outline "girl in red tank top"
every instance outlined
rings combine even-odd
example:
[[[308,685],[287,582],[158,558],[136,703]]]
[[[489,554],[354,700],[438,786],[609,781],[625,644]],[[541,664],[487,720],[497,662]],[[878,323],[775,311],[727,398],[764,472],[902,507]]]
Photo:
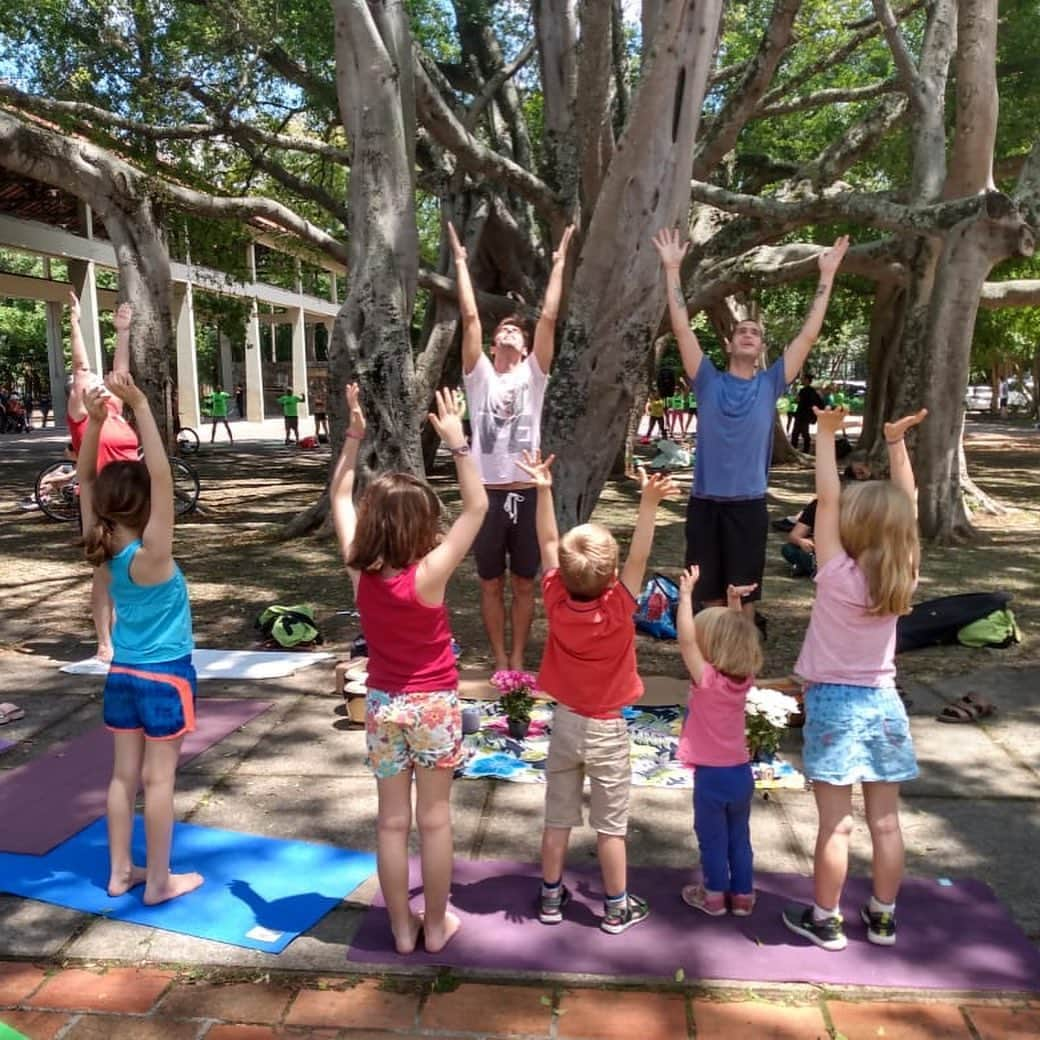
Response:
[[[472,545],[487,511],[487,496],[462,431],[460,404],[449,390],[437,391],[437,414],[428,417],[456,463],[461,495],[461,513],[445,535],[440,531],[440,504],[429,484],[408,473],[386,473],[372,479],[354,510],[353,495],[357,459],[366,424],[356,383],[344,391],[351,421],[329,489],[336,531],[354,590],[369,654],[366,732],[369,765],[376,777],[378,797],[377,838],[378,873],[398,953],[413,952],[421,934],[427,952],[439,952],[460,927],[458,917],[448,909],[453,854],[450,794],[454,771],[462,759],[461,719],[457,697],[457,674],[444,598],[447,582]],[[423,850],[424,912],[414,913],[409,903],[407,846],[412,814],[412,776],[417,790],[416,818]]]

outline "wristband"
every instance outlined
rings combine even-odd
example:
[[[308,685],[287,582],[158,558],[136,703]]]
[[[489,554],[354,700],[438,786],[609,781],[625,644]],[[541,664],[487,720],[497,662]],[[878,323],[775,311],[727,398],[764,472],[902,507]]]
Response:
[[[346,437],[350,439],[354,439],[359,441],[363,439],[364,434],[357,434],[352,432],[348,430],[346,433]]]
[[[451,454],[456,457],[465,456],[470,454],[470,445],[465,442],[459,446],[455,447],[446,446]]]

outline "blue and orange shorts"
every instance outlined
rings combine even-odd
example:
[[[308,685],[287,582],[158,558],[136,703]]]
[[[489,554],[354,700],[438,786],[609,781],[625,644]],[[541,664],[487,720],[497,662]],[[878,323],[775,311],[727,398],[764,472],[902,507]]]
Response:
[[[189,654],[172,661],[134,665],[113,661],[104,690],[103,716],[106,727],[115,732],[143,732],[147,740],[173,740],[195,730],[196,673]]]

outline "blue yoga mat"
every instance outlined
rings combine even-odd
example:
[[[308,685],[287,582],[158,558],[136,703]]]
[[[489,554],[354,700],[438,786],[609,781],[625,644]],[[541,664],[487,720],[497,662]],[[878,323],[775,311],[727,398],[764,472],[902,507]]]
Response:
[[[41,857],[0,852],[0,891],[107,917],[266,952],[279,953],[300,934],[311,927],[376,870],[375,854],[324,845],[252,835],[182,823],[174,824],[172,869],[176,872],[195,870],[205,875],[205,884],[193,893],[156,907],[142,904],[143,885],[116,899],[105,892],[109,874],[106,821],[102,818]],[[144,820],[136,817],[133,842],[135,863],[144,863]]]

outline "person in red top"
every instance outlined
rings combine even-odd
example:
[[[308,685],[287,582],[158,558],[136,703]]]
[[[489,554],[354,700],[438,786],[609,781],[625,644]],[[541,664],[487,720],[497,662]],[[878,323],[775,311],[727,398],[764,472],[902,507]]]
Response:
[[[537,685],[557,702],[546,767],[546,800],[539,919],[544,924],[560,923],[569,895],[562,878],[571,827],[583,824],[582,795],[585,774],[589,775],[591,791],[590,823],[597,832],[597,844],[604,885],[605,912],[599,926],[609,934],[618,934],[645,919],[649,911],[644,899],[627,892],[626,834],[631,776],[629,736],[621,709],[640,699],[644,688],[636,669],[634,614],[652,544],[657,507],[662,499],[679,494],[671,477],[640,473],[641,502],[627,560],[618,579],[618,546],[610,531],[598,524],[581,524],[559,537],[553,505],[551,467],[553,459],[525,452],[522,467],[537,488],[536,524],[543,571],[543,594],[549,631]]]
[[[437,391],[437,414],[428,418],[456,462],[461,496],[461,512],[446,534],[440,535],[440,504],[429,484],[408,473],[385,473],[371,480],[355,511],[353,496],[356,462],[366,426],[356,383],[345,388],[350,424],[330,485],[332,513],[369,650],[365,729],[369,764],[376,778],[378,797],[377,834],[378,874],[398,953],[412,953],[422,931],[426,952],[438,953],[459,929],[459,918],[448,909],[453,854],[450,794],[454,771],[463,759],[461,721],[457,692],[458,679],[444,598],[448,580],[470,549],[487,511],[487,495],[463,434],[459,404],[449,389]],[[425,910],[422,918],[412,911],[409,902],[408,837],[412,822],[412,775],[417,789],[416,818],[420,837]]]
[[[70,317],[72,377],[67,406],[67,424],[74,453],[78,456],[89,419],[85,401],[87,392],[95,386],[103,386],[100,374],[91,371],[80,325],[80,304],[75,292],[70,291]],[[122,402],[106,390],[106,404],[109,414],[101,430],[97,453],[97,472],[113,461],[138,461],[140,457],[138,436],[122,415]],[[99,568],[95,568],[91,591],[91,611],[97,636],[96,661],[107,666],[113,658],[112,633],[114,610],[107,586]],[[121,303],[114,316],[116,343],[113,361],[113,373],[129,373],[129,333],[132,315],[130,303]]]

